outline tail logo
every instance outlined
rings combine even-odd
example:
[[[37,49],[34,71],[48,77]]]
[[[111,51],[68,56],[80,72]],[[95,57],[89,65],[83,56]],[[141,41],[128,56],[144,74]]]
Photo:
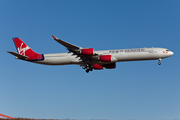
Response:
[[[23,48],[22,49],[23,43],[21,43],[21,45],[18,49],[19,54],[24,55],[25,57],[25,52],[29,49],[31,49],[27,46]]]

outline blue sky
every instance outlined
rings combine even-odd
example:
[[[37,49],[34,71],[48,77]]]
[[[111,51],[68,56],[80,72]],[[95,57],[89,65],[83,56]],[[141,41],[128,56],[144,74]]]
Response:
[[[0,113],[15,117],[54,119],[63,119],[67,118],[74,119],[171,119],[180,118],[180,76],[179,72],[180,64],[179,48],[180,42],[180,0],[169,1],[161,0],[154,0],[148,1],[144,0],[90,0],[79,0],[75,1],[71,0],[42,0],[31,1],[27,0],[20,0],[16,1],[8,0],[0,0],[0,34],[1,38],[0,45],[1,62],[0,77]],[[161,47],[171,49],[175,54],[172,56],[162,60],[162,64],[160,67],[157,60],[153,61],[127,62],[117,63],[117,68],[112,70],[107,70],[94,71],[87,74],[82,68],[76,65],[60,66],[48,66],[30,63],[16,59],[5,51],[16,51],[12,37],[19,37],[23,40],[35,51],[39,53],[54,53],[67,52],[66,48],[55,41],[51,37],[52,34],[56,35],[57,37],[74,44],[83,47],[91,47],[96,50],[117,49],[151,47]]]

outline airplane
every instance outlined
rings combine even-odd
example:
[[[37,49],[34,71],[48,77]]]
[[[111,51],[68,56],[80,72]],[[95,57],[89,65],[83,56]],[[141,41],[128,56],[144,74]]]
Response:
[[[93,48],[83,48],[72,44],[57,38],[53,35],[52,34],[53,39],[59,43],[66,47],[69,52],[68,53],[64,53],[44,54],[40,54],[35,52],[28,46],[19,38],[13,38],[18,53],[10,51],[6,51],[9,53],[15,56],[15,58],[26,61],[40,64],[49,65],[69,65],[73,64],[82,66],[82,68],[86,70],[87,74],[90,71],[97,70],[101,70],[105,68],[108,69],[112,69],[116,68],[116,62],[132,61],[151,60],[159,60],[158,64],[161,65],[161,60],[170,56],[174,54],[173,52],[165,48],[140,48],[126,49],[108,50],[96,51],[95,52]]]

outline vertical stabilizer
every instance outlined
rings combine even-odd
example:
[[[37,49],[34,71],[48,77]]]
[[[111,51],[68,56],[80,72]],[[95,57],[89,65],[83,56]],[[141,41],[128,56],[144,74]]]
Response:
[[[39,54],[35,52],[28,46],[19,38],[13,38],[15,45],[19,54],[25,56],[29,57],[26,59],[29,60],[42,60],[43,59],[43,55],[41,54]]]

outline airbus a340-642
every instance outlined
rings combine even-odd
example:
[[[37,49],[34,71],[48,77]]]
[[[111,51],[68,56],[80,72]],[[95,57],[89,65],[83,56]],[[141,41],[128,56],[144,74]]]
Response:
[[[95,52],[93,48],[84,48],[71,44],[60,39],[59,39],[53,35],[52,34],[53,39],[59,43],[66,47],[69,52],[67,53],[44,54],[39,54],[35,52],[28,46],[19,38],[13,38],[15,45],[17,49],[18,53],[7,51],[9,53],[13,55],[18,59],[19,59],[35,63],[43,64],[48,65],[67,65],[74,64],[82,66],[82,68],[86,70],[87,74],[89,71],[96,70],[100,70],[105,68],[108,69],[112,69],[116,68],[116,62],[130,61],[149,60],[159,60],[158,64],[161,65],[161,59],[168,57],[174,54],[173,52],[167,49],[163,48],[145,48],[127,49],[107,50],[100,51],[96,51]]]

